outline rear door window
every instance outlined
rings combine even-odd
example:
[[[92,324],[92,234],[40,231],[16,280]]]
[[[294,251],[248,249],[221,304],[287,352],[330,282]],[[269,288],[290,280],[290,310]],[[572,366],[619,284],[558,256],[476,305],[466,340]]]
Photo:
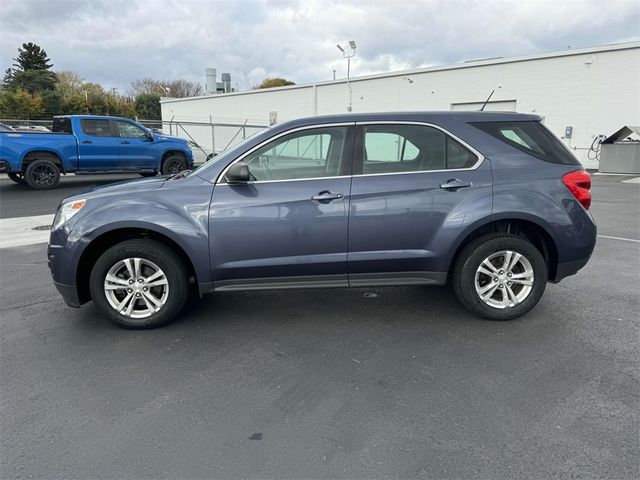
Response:
[[[518,121],[514,122],[478,122],[472,123],[473,126],[501,141],[517,149],[549,162],[556,163],[574,165],[578,165],[579,161],[575,157],[565,146],[565,145],[540,123],[533,121]]]
[[[82,119],[80,123],[82,131],[87,135],[98,137],[111,137],[115,136],[111,128],[111,122],[107,119]]]
[[[390,125],[363,125],[362,130],[364,137],[362,171],[355,173],[373,174],[406,173],[439,170],[472,168],[478,161],[478,156],[460,143],[442,131],[431,126],[410,124]]]

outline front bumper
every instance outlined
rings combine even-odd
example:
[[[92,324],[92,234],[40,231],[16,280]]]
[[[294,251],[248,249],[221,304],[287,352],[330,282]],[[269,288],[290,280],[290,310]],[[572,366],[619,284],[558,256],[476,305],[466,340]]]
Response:
[[[80,308],[80,300],[79,302],[77,287],[74,285],[68,285],[60,283],[54,281],[54,285],[59,292],[63,298],[64,302],[69,306],[75,308]]]
[[[54,285],[61,295],[65,303],[69,306],[78,308],[82,303],[79,297],[79,292],[76,283],[75,254],[76,250],[62,246],[66,244],[66,238],[60,230],[51,233],[50,242],[47,249],[47,260]]]

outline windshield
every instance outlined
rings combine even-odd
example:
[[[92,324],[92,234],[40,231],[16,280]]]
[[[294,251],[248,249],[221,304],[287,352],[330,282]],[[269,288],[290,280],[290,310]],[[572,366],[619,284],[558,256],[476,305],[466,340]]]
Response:
[[[269,136],[270,128],[264,130],[253,134],[238,144],[229,149],[222,152],[213,157],[211,160],[207,161],[191,172],[200,174],[213,165],[221,161],[229,159],[234,157],[242,151],[243,151],[246,145],[253,142],[263,136]]]

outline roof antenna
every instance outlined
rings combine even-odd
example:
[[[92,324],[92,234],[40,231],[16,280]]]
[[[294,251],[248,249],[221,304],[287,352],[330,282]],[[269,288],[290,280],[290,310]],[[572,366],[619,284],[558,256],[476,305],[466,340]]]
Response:
[[[484,103],[479,111],[484,111],[484,109],[491,98],[495,91],[495,88],[490,94]]]

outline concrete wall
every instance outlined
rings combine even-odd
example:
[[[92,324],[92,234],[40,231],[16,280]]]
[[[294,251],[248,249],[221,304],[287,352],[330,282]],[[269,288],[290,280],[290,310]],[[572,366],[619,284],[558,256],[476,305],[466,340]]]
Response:
[[[587,152],[595,136],[611,134],[622,126],[640,124],[640,42],[507,59],[497,59],[351,79],[353,112],[461,109],[460,104],[469,104],[469,109],[475,109],[496,89],[488,109],[503,109],[527,113],[536,113],[544,117],[544,122],[558,137],[564,137],[565,127],[573,126],[572,139],[563,139],[587,168],[598,168],[598,162],[588,158]],[[306,116],[346,112],[349,98],[346,80],[338,80],[316,84],[175,100],[163,100],[162,105],[163,120],[192,121],[207,121],[211,118],[215,122],[268,124],[270,111],[277,111],[278,122]],[[224,141],[221,134],[217,147]]]

